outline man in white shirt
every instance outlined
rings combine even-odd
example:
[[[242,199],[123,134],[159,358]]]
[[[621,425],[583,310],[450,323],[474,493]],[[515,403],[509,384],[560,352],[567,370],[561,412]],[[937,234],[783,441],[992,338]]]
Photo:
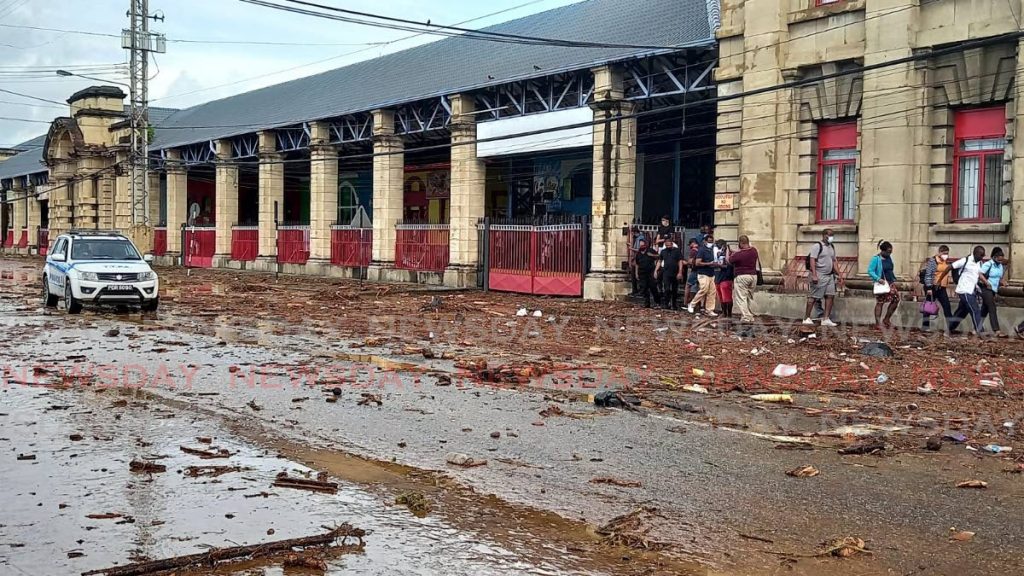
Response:
[[[975,246],[972,256],[958,260],[952,264],[939,278],[935,283],[940,284],[945,275],[951,270],[960,270],[960,275],[956,290],[960,303],[949,324],[950,332],[955,332],[962,321],[970,314],[972,318],[976,333],[980,335],[984,333],[984,328],[977,291],[978,285],[987,286],[988,282],[981,274],[981,264],[986,252],[984,246]]]

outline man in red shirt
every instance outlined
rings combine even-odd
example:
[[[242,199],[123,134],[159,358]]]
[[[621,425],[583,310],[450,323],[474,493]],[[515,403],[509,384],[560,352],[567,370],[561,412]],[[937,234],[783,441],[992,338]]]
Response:
[[[733,294],[736,306],[743,322],[751,322],[755,319],[750,309],[757,278],[756,274],[759,264],[759,255],[756,248],[752,247],[747,236],[743,235],[738,238],[738,249],[730,254],[729,261],[733,266],[735,277],[733,287]]]

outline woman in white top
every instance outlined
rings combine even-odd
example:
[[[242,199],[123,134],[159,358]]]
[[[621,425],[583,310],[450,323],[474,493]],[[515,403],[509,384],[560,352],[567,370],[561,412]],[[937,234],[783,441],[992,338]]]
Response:
[[[960,275],[956,290],[960,303],[950,322],[950,332],[956,331],[961,321],[970,314],[976,333],[980,335],[984,333],[984,329],[979,298],[977,291],[979,285],[988,286],[988,282],[981,273],[981,265],[986,253],[984,246],[975,246],[972,256],[958,260],[950,265],[948,269],[942,273],[936,283],[940,283],[950,270],[960,270]]]

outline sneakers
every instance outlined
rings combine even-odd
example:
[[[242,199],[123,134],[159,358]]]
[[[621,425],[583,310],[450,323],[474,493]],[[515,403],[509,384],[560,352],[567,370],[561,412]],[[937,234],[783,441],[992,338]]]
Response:
[[[836,327],[839,326],[828,318],[826,318],[821,322],[821,326],[826,327]]]
[[[694,307],[691,305],[687,307],[687,312],[691,314],[694,314],[695,312]]]
[[[712,310],[710,310],[706,312],[707,316],[712,317],[718,317],[719,315],[715,312]]]
[[[803,322],[804,325],[814,325],[814,321],[810,318],[806,318]]]

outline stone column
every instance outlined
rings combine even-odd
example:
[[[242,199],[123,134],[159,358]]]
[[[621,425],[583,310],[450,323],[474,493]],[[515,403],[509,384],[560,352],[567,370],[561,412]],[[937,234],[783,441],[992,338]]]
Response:
[[[309,263],[314,267],[319,267],[322,273],[330,263],[331,251],[331,227],[337,219],[338,195],[338,152],[336,147],[330,143],[330,132],[327,122],[315,122],[310,125],[311,130],[310,145],[311,161],[310,172],[311,176],[310,187],[310,252]]]
[[[402,218],[404,206],[404,143],[401,136],[395,134],[394,125],[394,112],[390,110],[374,110],[373,115],[373,140],[374,144],[373,175],[373,212],[372,216],[373,230],[372,262],[368,272],[369,280],[384,280],[388,270],[394,268],[396,225]]]
[[[477,283],[477,272],[479,264],[479,233],[477,227],[479,220],[485,215],[486,165],[477,156],[475,106],[473,96],[461,94],[450,97],[452,116],[450,128],[452,136],[451,161],[451,183],[449,248],[450,252],[449,265],[444,274],[444,285],[454,287],[475,287]]]
[[[97,228],[105,230],[115,229],[123,233],[128,233],[131,225],[130,210],[132,200],[128,198],[128,207],[129,211],[128,218],[124,219],[119,213],[121,208],[118,203],[115,176],[108,171],[99,176],[96,182],[97,188]]]
[[[584,298],[605,300],[623,297],[628,293],[629,283],[625,264],[628,260],[627,243],[621,231],[633,221],[635,209],[636,169],[636,119],[620,117],[633,113],[633,105],[623,100],[623,79],[622,70],[612,65],[593,69],[595,84],[593,107],[595,124],[593,128],[593,172],[592,225],[590,271],[584,282]]]
[[[277,152],[276,135],[271,131],[262,131],[258,133],[259,156],[258,192],[259,200],[258,227],[259,247],[257,264],[265,269],[276,268],[277,260],[277,234],[275,220],[275,206],[278,211],[283,211],[284,187],[284,173],[283,156]]]
[[[1014,139],[1012,149],[1012,186],[1010,234],[1010,250],[1009,255],[1011,268],[1014,272],[1011,276],[1011,282],[1020,283],[1024,274],[1024,265],[1024,69],[1018,65],[1014,85],[1014,99],[1016,118],[1014,128]],[[1018,55],[1024,54],[1024,38],[1018,41]]]
[[[180,150],[172,149],[166,152],[167,202],[166,232],[167,240],[167,254],[180,256],[182,243],[181,226],[187,222],[187,173],[184,165],[181,160]]]
[[[36,194],[45,188],[45,184],[40,186],[33,186],[30,192],[32,196],[27,199],[27,224],[28,246],[28,253],[38,253],[38,232],[41,222],[41,205]]]
[[[20,241],[25,224],[26,210],[25,196],[28,191],[24,184],[24,178],[14,178],[12,187],[7,193],[9,209],[9,227],[12,243],[8,250],[9,253],[19,252]]]
[[[57,170],[51,170],[51,176],[53,184],[49,192],[48,210],[49,214],[49,243],[51,247],[56,238],[70,230],[73,217],[71,207],[71,199],[73,192],[74,181],[67,174]]]
[[[239,176],[238,167],[232,158],[232,149],[230,140],[226,139],[217,140],[216,149],[217,164],[215,168],[215,216],[216,238],[214,261],[216,267],[225,267],[231,256],[231,248],[232,230],[237,221],[238,215],[238,186]]]
[[[912,62],[864,72],[861,136],[858,270],[863,271],[877,251],[877,243],[883,239],[893,242],[897,276],[907,278],[914,275],[929,252],[929,205],[927,179],[929,175],[929,109],[924,69]],[[919,9],[895,11],[869,2],[866,6],[865,21],[867,41],[864,64],[870,65],[912,55],[919,17]]]
[[[122,231],[127,231],[131,228],[132,222],[132,204],[129,161],[127,153],[123,152],[117,155],[117,161],[122,163],[125,168],[115,177],[113,193],[113,227]]]

